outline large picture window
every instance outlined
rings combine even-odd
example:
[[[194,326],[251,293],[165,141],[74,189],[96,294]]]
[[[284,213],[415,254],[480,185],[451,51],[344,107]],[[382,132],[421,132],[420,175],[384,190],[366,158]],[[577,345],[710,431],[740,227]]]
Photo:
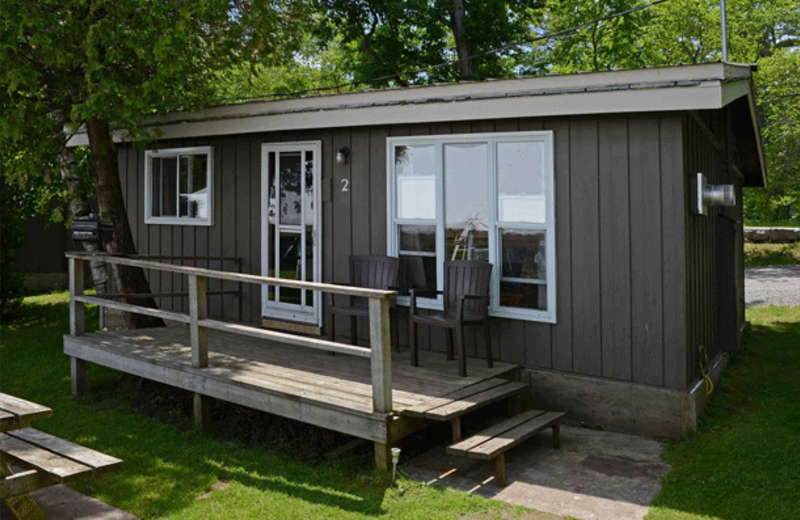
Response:
[[[493,264],[491,315],[555,323],[555,251],[553,145],[552,131],[388,138],[389,254],[400,256],[401,264],[401,300],[410,288],[442,289],[442,263],[447,260],[482,260]],[[441,300],[422,301],[421,306],[441,308]]]
[[[191,148],[168,149],[155,151],[149,150],[145,153],[145,196],[146,224],[203,225],[212,225],[212,169],[213,159],[211,146]]]

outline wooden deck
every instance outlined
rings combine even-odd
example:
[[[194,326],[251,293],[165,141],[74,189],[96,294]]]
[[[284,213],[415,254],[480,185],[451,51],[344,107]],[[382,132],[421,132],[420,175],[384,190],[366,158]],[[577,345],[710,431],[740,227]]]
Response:
[[[513,377],[518,366],[498,362],[489,370],[484,359],[468,359],[468,377],[458,377],[457,361],[446,361],[443,352],[421,352],[420,367],[410,367],[409,352],[392,353],[392,413],[374,412],[370,359],[321,351],[212,330],[208,330],[209,366],[204,368],[193,367],[189,326],[176,326],[153,329],[127,330],[64,337],[64,353],[72,357],[106,366],[193,392],[334,430],[378,443],[389,444],[413,430],[414,419],[400,414],[404,409],[417,406],[493,377]]]

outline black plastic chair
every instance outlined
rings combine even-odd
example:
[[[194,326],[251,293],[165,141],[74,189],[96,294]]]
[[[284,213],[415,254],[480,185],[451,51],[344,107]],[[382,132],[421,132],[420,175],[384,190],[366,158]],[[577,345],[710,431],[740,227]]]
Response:
[[[376,289],[397,290],[399,268],[400,262],[398,258],[382,255],[355,255],[349,257],[350,267],[350,285],[359,287]],[[351,330],[351,344],[358,345],[357,317],[369,317],[369,306],[367,298],[350,296],[346,305],[331,305],[329,313],[330,330],[329,335],[331,341],[335,341],[335,314],[341,314],[350,316]],[[391,341],[397,352],[399,349],[396,300],[392,300],[390,308]]]
[[[417,335],[417,325],[422,324],[446,329],[447,339],[447,359],[452,360],[454,356],[453,349],[454,345],[453,336],[455,334],[455,354],[459,364],[459,373],[463,378],[467,375],[463,336],[465,325],[483,324],[485,331],[486,350],[488,367],[493,367],[490,334],[488,320],[489,290],[492,267],[491,263],[476,261],[451,261],[444,263],[444,291],[435,291],[415,289],[410,290],[411,302],[409,321],[410,326],[411,362],[412,366],[419,366]],[[418,296],[434,296],[440,294],[444,295],[444,311],[421,315],[417,314],[417,304],[416,300]]]

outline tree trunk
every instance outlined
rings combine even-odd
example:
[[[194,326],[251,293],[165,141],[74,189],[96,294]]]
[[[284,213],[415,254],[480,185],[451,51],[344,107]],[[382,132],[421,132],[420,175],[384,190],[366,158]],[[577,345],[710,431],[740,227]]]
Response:
[[[69,208],[72,218],[89,216],[91,210],[87,195],[80,187],[80,175],[77,169],[77,162],[73,148],[66,148],[59,156],[61,175],[67,191],[69,203]],[[90,261],[90,268],[94,285],[98,294],[103,294],[107,292],[108,272],[104,263],[97,261]],[[100,247],[97,243],[84,241],[80,243],[85,252],[100,252]]]
[[[456,45],[457,54],[460,61],[460,73],[461,79],[477,79],[478,75],[477,61],[468,57],[475,55],[475,47],[470,42],[466,34],[466,30],[463,23],[465,7],[465,0],[449,0],[450,6],[450,15],[451,25]]]
[[[127,216],[120,182],[118,162],[108,121],[99,119],[88,120],[87,126],[91,155],[91,163],[96,179],[96,193],[100,215],[103,219],[111,221],[113,228],[113,239],[103,245],[107,253],[114,254],[135,255],[136,251]],[[111,273],[116,289],[122,293],[150,293],[149,285],[142,269],[128,266],[111,265]],[[161,326],[165,325],[161,319],[132,313],[124,313],[124,320],[127,328],[139,328]],[[145,298],[123,298],[124,302],[156,308],[155,300],[151,297]]]

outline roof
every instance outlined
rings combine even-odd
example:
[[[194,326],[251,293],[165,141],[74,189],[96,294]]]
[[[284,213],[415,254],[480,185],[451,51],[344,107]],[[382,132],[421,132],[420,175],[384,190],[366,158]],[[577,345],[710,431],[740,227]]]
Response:
[[[740,125],[735,138],[746,141],[751,154],[744,162],[745,185],[762,187],[765,183],[765,166],[760,134],[756,117],[751,65],[718,62],[705,64],[529,77],[473,82],[451,83],[258,101],[204,108],[194,111],[180,111],[152,117],[145,126],[161,129],[163,139],[240,134],[257,132],[471,120],[615,113],[681,111],[720,109],[738,100],[739,120],[749,121],[749,125]],[[78,133],[69,141],[71,146],[88,144],[86,133]],[[125,140],[120,134],[117,141]]]

